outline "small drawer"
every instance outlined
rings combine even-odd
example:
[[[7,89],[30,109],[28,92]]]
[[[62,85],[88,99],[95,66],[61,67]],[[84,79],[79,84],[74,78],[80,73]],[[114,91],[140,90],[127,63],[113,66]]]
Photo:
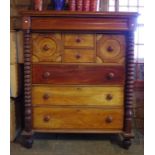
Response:
[[[106,35],[98,34],[97,37],[97,63],[109,63],[124,64],[125,62],[125,55],[126,45],[125,36],[123,35]]]
[[[64,51],[63,62],[72,63],[81,63],[79,62],[83,63],[82,62],[84,63],[95,62],[95,51],[90,49],[65,49]]]
[[[94,39],[95,35],[93,34],[64,34],[64,43],[65,47],[69,47],[71,48],[73,47],[76,48],[74,47],[79,48],[94,48],[95,46],[95,41]]]
[[[92,86],[52,86],[41,85],[37,86],[33,86],[32,89],[32,103],[35,105],[84,105],[107,106],[123,106],[124,96],[124,88],[122,87],[114,87],[110,86],[106,87],[96,86],[90,87]]]
[[[33,34],[32,35],[32,62],[61,62],[63,49],[63,44],[61,38],[61,34],[39,34],[35,33]]]
[[[61,108],[63,107],[51,107],[53,108],[45,107],[37,107],[33,108],[33,129],[48,129],[52,130],[53,129],[86,129],[91,130],[96,129],[123,129],[123,109],[112,109],[92,108],[83,108],[73,107],[71,108],[67,107]]]
[[[100,85],[102,84],[107,85],[124,85],[125,77],[125,68],[122,66],[102,66],[84,65],[80,65],[74,64],[70,65],[70,64],[57,65],[33,64],[32,69],[32,83],[35,84],[71,84],[69,85],[76,84],[81,84]]]

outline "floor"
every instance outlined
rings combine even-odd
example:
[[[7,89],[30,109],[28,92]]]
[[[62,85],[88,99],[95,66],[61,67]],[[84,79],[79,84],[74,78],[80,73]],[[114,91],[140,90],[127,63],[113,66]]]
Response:
[[[144,153],[144,148],[143,150],[144,144],[143,136],[140,132],[136,131],[135,132],[135,138],[136,139],[132,140],[132,144],[129,150],[124,149],[119,146],[120,138],[118,135],[89,134],[38,134],[34,135],[35,139],[32,149],[27,149],[20,145],[21,137],[18,137],[16,141],[13,143],[11,143],[11,155],[117,155],[143,155]]]

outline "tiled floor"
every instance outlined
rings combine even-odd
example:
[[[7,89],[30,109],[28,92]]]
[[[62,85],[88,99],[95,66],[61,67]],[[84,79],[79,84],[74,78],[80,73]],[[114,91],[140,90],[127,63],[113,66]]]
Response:
[[[136,135],[134,140],[132,140],[132,144],[129,150],[122,149],[119,145],[119,137],[115,135],[105,135],[97,134],[99,135],[92,134],[94,135],[88,134],[39,134],[35,135],[35,140],[32,148],[31,149],[27,149],[23,147],[19,144],[20,140],[20,138],[19,137],[15,143],[11,143],[11,155],[143,155],[144,153],[143,144],[143,136],[138,132],[137,131],[135,135]]]

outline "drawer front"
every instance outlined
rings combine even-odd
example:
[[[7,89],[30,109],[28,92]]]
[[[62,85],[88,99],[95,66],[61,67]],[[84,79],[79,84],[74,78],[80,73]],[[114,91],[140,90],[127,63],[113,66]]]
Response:
[[[64,37],[64,43],[65,47],[84,48],[94,48],[95,46],[95,42],[94,38],[95,40],[95,35],[91,34],[64,34],[63,39]]]
[[[32,34],[32,62],[61,62],[63,49],[63,44],[61,38],[61,34]]]
[[[85,84],[96,85],[100,84],[111,85],[120,85],[124,84],[124,67],[120,66],[102,66],[82,65],[41,65],[37,64],[39,65],[33,65],[32,70],[32,83],[35,84]]]
[[[125,62],[125,50],[126,46],[125,43],[126,45],[125,36],[123,35],[106,35],[98,34],[97,37],[97,63],[113,63],[124,64]]]
[[[124,96],[124,88],[122,87],[101,87],[93,86],[95,87],[81,86],[45,86],[39,85],[41,86],[33,86],[32,89],[32,103],[35,105],[93,105],[98,106],[96,105],[115,106],[123,106]]]
[[[73,108],[75,107],[69,108],[63,108],[55,107],[51,108],[41,107],[37,107],[33,109],[33,128],[36,129],[84,129],[122,129],[123,127],[123,109],[111,109],[93,108]]]
[[[78,63],[83,62],[83,63],[87,62],[88,64],[88,62],[92,63],[90,62],[95,62],[95,51],[90,49],[65,49],[64,51],[63,62],[72,63]]]

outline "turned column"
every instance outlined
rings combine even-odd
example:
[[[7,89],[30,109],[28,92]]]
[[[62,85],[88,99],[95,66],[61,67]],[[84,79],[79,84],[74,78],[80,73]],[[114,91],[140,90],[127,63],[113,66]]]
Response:
[[[124,134],[124,139],[123,144],[125,148],[128,148],[131,144],[131,140],[129,140],[133,137],[132,134],[132,110],[133,96],[134,78],[134,35],[132,31],[131,31],[129,32],[128,33],[127,40],[127,44],[126,61],[126,78],[125,95],[125,111]]]
[[[33,140],[32,137],[32,112],[31,95],[31,47],[30,42],[31,44],[30,38],[31,40],[30,29],[30,18],[28,17],[23,17],[23,21],[22,21],[24,33],[24,115],[25,113],[24,118],[25,123],[24,130],[25,142],[25,146],[29,148],[32,147]]]

